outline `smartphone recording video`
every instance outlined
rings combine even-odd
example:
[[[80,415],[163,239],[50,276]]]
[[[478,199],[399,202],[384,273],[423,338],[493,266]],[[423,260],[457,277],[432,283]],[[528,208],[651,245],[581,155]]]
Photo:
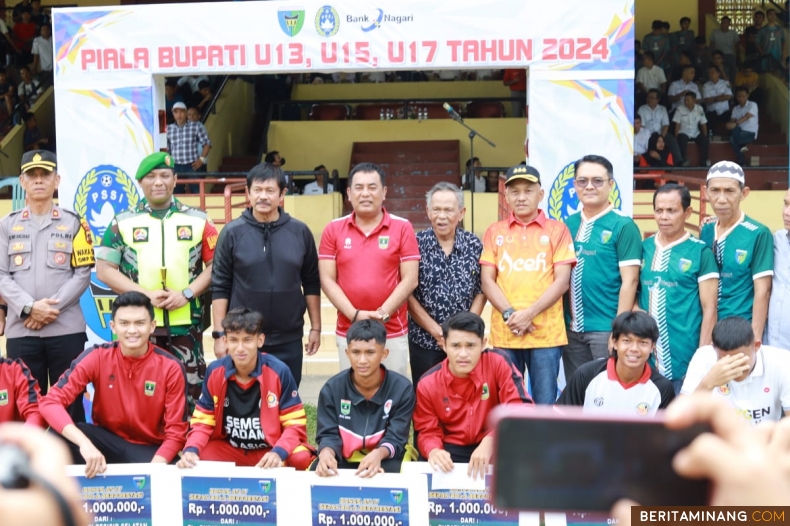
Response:
[[[711,429],[700,424],[683,430],[670,430],[665,427],[660,413],[653,419],[631,419],[585,414],[578,408],[539,407],[534,409],[503,406],[491,416],[495,423],[494,482],[494,500],[497,507],[522,510],[567,511],[608,511],[620,498],[629,498],[643,505],[661,505],[684,506],[706,505],[708,497],[708,481],[683,479],[673,471],[671,462],[676,452],[688,445],[696,436]]]

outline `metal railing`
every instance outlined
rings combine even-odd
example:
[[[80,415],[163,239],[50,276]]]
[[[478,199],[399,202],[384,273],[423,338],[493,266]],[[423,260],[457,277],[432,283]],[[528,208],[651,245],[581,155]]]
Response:
[[[695,223],[687,221],[685,227],[698,235],[706,218],[710,216],[707,212],[707,202],[705,180],[695,177],[661,172],[657,173],[634,173],[634,181],[647,180],[655,181],[657,188],[669,182],[675,182],[683,186],[688,187],[691,193],[692,208],[694,212],[692,216],[696,215],[698,219]],[[634,211],[640,206],[653,206],[653,200],[654,190],[634,190],[633,199]],[[654,214],[640,214],[634,213],[633,220],[654,220]],[[655,231],[645,231],[643,236],[647,237]],[[699,195],[694,195],[697,190]]]
[[[218,99],[222,93],[229,79],[230,75],[225,75],[219,87],[215,92],[214,96],[207,108],[203,113],[200,121],[204,124],[208,118],[209,114],[216,114],[216,103]]]

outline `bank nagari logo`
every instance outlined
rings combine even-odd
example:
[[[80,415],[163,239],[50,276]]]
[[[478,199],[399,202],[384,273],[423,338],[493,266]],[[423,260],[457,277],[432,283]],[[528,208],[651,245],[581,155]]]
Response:
[[[581,204],[578,199],[573,181],[575,173],[574,170],[574,161],[565,166],[559,173],[554,182],[549,193],[548,206],[548,214],[551,219],[563,221],[581,209]],[[616,180],[609,195],[609,200],[613,205],[616,210],[621,208],[622,202],[619,187]]]
[[[326,37],[332,37],[338,32],[340,25],[340,20],[338,12],[331,6],[326,5],[320,8],[315,17],[315,27],[319,35]]]
[[[399,504],[401,503],[403,499],[404,493],[402,490],[391,490],[390,493],[392,500],[395,504]]]
[[[259,480],[259,486],[261,490],[264,494],[267,494],[271,490],[272,482],[271,480]]]
[[[144,489],[146,485],[146,477],[133,477],[133,481],[137,489]]]
[[[361,23],[363,24],[361,28],[363,32],[369,32],[374,30],[380,27],[384,17],[384,11],[380,8],[376,8],[374,15],[369,18],[365,14],[365,20]]]
[[[281,28],[287,36],[292,37],[296,36],[301,30],[303,26],[305,17],[305,9],[283,8],[278,9],[278,20]]]
[[[87,221],[95,243],[100,243],[106,229],[115,214],[137,206],[140,195],[132,179],[120,168],[110,165],[100,165],[89,170],[79,183],[75,194],[74,209],[76,213]],[[112,303],[117,295],[98,279],[94,269],[91,273],[90,286],[80,298],[80,306],[89,329],[99,338],[109,342],[112,338],[112,333],[109,327]]]
[[[139,193],[132,179],[120,168],[110,165],[100,165],[88,171],[79,183],[75,194],[74,209],[76,213],[87,221],[90,226],[94,239],[100,242],[107,226],[116,214],[120,212],[136,206],[139,199]]]

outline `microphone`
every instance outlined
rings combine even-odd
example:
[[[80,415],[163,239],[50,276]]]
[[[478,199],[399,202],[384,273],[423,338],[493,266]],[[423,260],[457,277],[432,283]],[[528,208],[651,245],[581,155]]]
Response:
[[[445,102],[442,107],[446,110],[453,120],[460,122],[463,122],[463,119],[455,110],[449,103]]]

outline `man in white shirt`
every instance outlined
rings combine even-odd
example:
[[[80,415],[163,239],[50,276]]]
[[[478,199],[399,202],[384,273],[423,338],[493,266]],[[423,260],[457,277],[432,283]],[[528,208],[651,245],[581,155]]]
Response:
[[[649,140],[651,133],[648,129],[642,126],[642,119],[638,114],[634,116],[634,164],[639,165],[639,159],[643,154],[647,152]]]
[[[683,68],[681,79],[679,79],[671,83],[669,88],[668,95],[669,100],[672,104],[672,111],[674,111],[683,104],[683,97],[689,90],[696,94],[697,98],[701,98],[698,86],[694,81],[695,73],[695,68],[691,64]]]
[[[697,96],[693,91],[687,91],[684,97],[684,104],[677,109],[672,120],[675,124],[675,134],[680,149],[684,159],[683,165],[687,166],[689,162],[687,155],[687,147],[690,140],[694,140],[699,149],[699,166],[711,166],[708,157],[709,143],[706,117],[702,107],[696,104]]]
[[[466,172],[462,177],[462,187],[467,190],[471,190],[471,187],[468,183],[472,173],[474,173],[474,192],[478,193],[485,192],[487,188],[487,179],[479,169],[482,165],[478,157],[474,157],[474,159],[468,159],[466,162]],[[471,169],[472,163],[473,161],[475,170]]]
[[[736,70],[736,55],[740,41],[740,35],[735,31],[730,29],[731,20],[727,15],[721,18],[720,29],[715,29],[711,32],[710,41],[712,50],[718,50],[722,52],[724,61],[728,76],[731,80],[735,78]]]
[[[731,131],[729,140],[737,156],[737,162],[743,166],[745,163],[744,153],[748,151],[747,144],[751,143],[756,140],[759,128],[758,117],[758,107],[756,103],[748,100],[749,93],[747,88],[743,87],[737,87],[735,96],[738,104],[733,108],[730,121],[726,125],[727,129]]]
[[[334,189],[333,185],[326,182],[329,177],[329,173],[324,165],[320,165],[314,168],[315,176],[316,177],[315,181],[307,184],[304,188],[302,194],[305,195],[315,195],[327,193],[332,193]],[[326,185],[326,192],[324,188]]]
[[[648,93],[650,89],[657,89],[663,92],[666,86],[667,80],[663,68],[654,65],[654,56],[652,52],[646,51],[643,55],[643,67],[638,70],[636,77],[636,83],[637,91],[643,93]]]
[[[40,35],[34,39],[32,46],[32,52],[34,59],[32,68],[34,73],[38,73],[40,79],[43,84],[48,85],[52,83],[53,65],[53,45],[51,37],[51,28],[47,25],[43,25],[40,29]]]
[[[769,303],[768,320],[764,338],[765,342],[774,347],[790,350],[790,326],[787,322],[790,318],[790,189],[785,193],[782,211],[782,217],[784,225],[784,229],[777,230],[774,235],[774,274],[772,280],[772,289]]]
[[[669,127],[669,117],[666,108],[658,103],[660,95],[658,89],[652,89],[648,91],[647,100],[647,104],[643,105],[638,109],[638,113],[642,120],[642,126],[648,129],[649,133],[660,133],[663,137],[666,145],[675,160],[675,165],[681,164],[684,158],[681,153],[675,137],[668,133]]]
[[[790,352],[763,344],[755,340],[750,321],[737,317],[730,317],[719,321],[714,328],[712,335],[713,345],[699,348],[690,363],[680,394],[691,394],[698,391],[710,393],[728,403],[746,420],[753,425],[766,421],[778,421],[784,416],[790,415]]]
[[[709,120],[716,119],[721,122],[725,122],[729,120],[729,102],[732,98],[732,93],[729,82],[721,78],[721,71],[715,64],[708,67],[708,75],[709,81],[703,85],[703,98],[702,102],[706,104],[706,116]]]

